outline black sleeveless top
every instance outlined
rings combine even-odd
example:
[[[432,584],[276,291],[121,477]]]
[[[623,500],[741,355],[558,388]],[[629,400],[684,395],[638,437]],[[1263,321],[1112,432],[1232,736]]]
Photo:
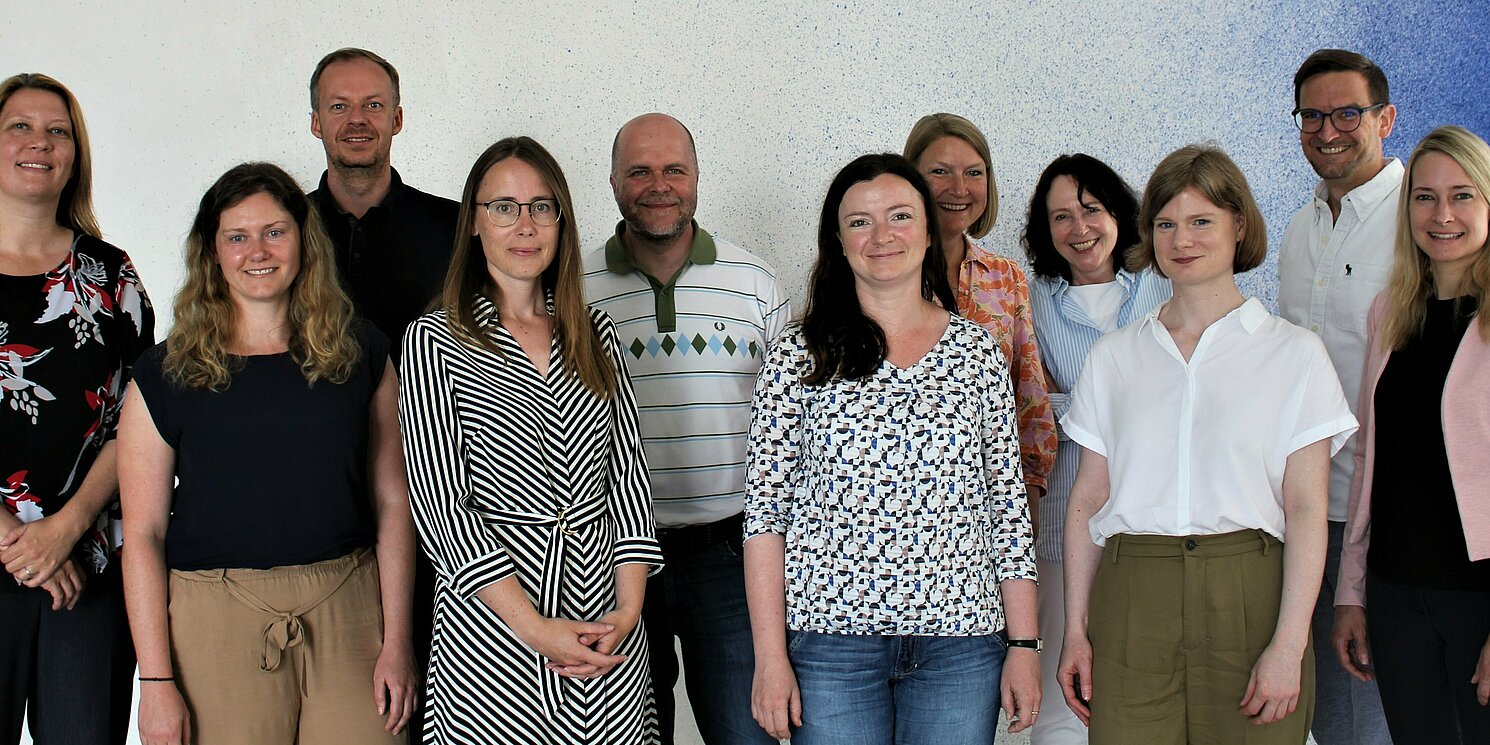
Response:
[[[367,477],[368,429],[372,399],[386,368],[389,350],[388,338],[366,323],[359,323],[357,332],[364,359],[345,383],[308,383],[289,353],[239,357],[229,387],[220,391],[185,390],[168,380],[161,369],[167,345],[159,344],[142,355],[135,369],[135,379],[161,437],[175,450],[177,483],[165,543],[167,566],[173,569],[266,568],[312,563],[337,558],[374,543],[375,529]]]

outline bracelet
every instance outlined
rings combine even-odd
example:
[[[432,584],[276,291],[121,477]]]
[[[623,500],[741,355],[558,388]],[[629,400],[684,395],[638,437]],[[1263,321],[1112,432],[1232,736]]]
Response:
[[[141,682],[174,682],[176,679],[172,676],[168,677],[141,677],[137,680]]]

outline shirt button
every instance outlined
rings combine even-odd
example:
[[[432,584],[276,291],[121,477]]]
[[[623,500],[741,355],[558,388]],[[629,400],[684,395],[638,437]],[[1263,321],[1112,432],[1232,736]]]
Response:
[[[359,251],[354,251],[351,256],[355,259],[360,259],[361,255]]]
[[[1311,330],[1316,333],[1320,332],[1321,328],[1318,323],[1313,323],[1315,324],[1311,324]]]
[[[1185,542],[1185,548],[1191,551],[1195,550],[1199,544],[1194,539],[1190,539]]]
[[[1323,278],[1318,281],[1318,286],[1322,288],[1328,286],[1328,280]]]

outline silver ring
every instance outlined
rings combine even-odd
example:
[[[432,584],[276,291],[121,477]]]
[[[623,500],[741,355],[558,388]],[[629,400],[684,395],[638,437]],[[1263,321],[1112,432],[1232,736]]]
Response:
[[[27,578],[35,577],[35,573],[31,566],[26,566],[24,569],[25,575],[26,573]]]

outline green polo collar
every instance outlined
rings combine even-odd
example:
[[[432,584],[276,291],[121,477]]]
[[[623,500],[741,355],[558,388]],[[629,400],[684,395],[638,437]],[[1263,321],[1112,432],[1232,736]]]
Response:
[[[676,309],[674,297],[674,290],[677,282],[689,264],[708,265],[714,264],[717,256],[717,248],[711,235],[694,221],[692,225],[694,233],[687,261],[678,272],[664,283],[638,268],[622,244],[620,237],[625,229],[625,221],[617,223],[615,234],[605,244],[606,267],[609,272],[622,275],[638,272],[647,280],[654,294],[654,310],[659,334],[676,331]]]
[[[639,271],[621,242],[620,237],[625,232],[625,221],[619,221],[614,234],[605,245],[605,251],[607,270],[616,274],[627,274],[633,271]],[[717,256],[716,245],[711,235],[694,221],[692,225],[694,232],[688,259],[689,263],[704,265],[713,264]]]

